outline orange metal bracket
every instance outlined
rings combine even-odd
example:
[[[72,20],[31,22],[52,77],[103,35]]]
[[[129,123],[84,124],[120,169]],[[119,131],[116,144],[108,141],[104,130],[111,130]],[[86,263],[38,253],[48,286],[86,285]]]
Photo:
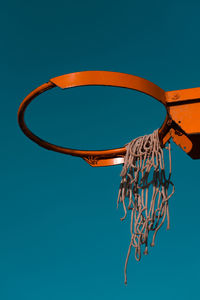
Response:
[[[170,131],[173,141],[185,151],[188,155],[194,159],[200,159],[200,88],[191,88],[193,89],[188,89],[173,91],[166,92],[167,109],[170,117],[173,122],[172,127]]]
[[[166,109],[166,117],[164,122],[159,131],[160,140],[163,146],[164,146],[171,136],[175,143],[181,147],[185,152],[195,159],[200,158],[200,88],[166,92],[155,84],[143,78],[123,73],[103,71],[87,71],[83,72],[80,72],[68,74],[51,79],[48,83],[44,84],[33,91],[24,99],[19,108],[18,113],[18,119],[19,125],[25,135],[38,144],[46,149],[70,155],[81,157],[92,166],[108,166],[123,163],[126,151],[125,147],[107,150],[97,151],[71,149],[51,144],[43,140],[31,132],[27,127],[24,120],[24,114],[26,109],[33,99],[42,93],[56,86],[63,89],[68,88],[87,85],[100,85],[121,87],[136,90],[151,96],[163,104]]]

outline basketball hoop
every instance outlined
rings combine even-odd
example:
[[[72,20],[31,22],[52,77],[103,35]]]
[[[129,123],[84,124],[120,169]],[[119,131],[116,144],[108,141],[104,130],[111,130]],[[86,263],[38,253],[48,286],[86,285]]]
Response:
[[[171,180],[171,156],[169,140],[172,138],[175,143],[179,146],[193,159],[200,159],[200,88],[196,88],[166,92],[155,84],[143,78],[127,74],[114,72],[102,71],[85,71],[60,76],[52,79],[34,90],[24,99],[19,108],[18,115],[18,122],[21,129],[25,135],[40,146],[49,150],[83,158],[88,163],[94,167],[109,166],[119,164],[123,164],[123,168],[121,174],[122,179],[120,186],[117,204],[122,203],[125,214],[122,220],[126,218],[128,209],[131,211],[131,240],[125,264],[125,284],[126,282],[126,270],[131,248],[135,248],[135,258],[140,261],[141,253],[141,248],[144,243],[145,247],[144,254],[148,254],[148,242],[150,231],[154,232],[151,244],[153,246],[157,232],[167,218],[169,229],[169,216],[168,201],[174,192],[174,186]],[[52,144],[42,139],[29,130],[24,120],[24,115],[27,108],[34,98],[51,89],[57,87],[64,89],[81,86],[95,85],[119,87],[131,89],[147,94],[163,104],[166,110],[166,116],[164,121],[160,128],[151,134],[135,139],[124,147],[100,151],[92,150],[81,150],[68,148]],[[163,149],[169,150],[169,175],[166,174]],[[149,192],[150,186],[152,187],[151,200],[149,201]]]

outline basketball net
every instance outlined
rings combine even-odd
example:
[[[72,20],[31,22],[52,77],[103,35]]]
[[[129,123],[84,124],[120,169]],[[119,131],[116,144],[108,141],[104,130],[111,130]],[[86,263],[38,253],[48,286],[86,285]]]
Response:
[[[120,175],[122,177],[118,195],[117,206],[122,203],[124,211],[124,216],[120,219],[123,220],[127,217],[127,211],[130,211],[130,223],[131,239],[125,263],[124,274],[125,272],[125,284],[127,284],[127,265],[132,247],[135,248],[135,257],[138,262],[141,258],[141,249],[144,244],[144,255],[148,254],[149,239],[151,238],[151,246],[154,247],[156,235],[167,217],[167,229],[169,229],[170,223],[168,201],[174,192],[174,186],[171,180],[171,151],[170,142],[164,149],[168,150],[169,159],[168,166],[168,172],[166,169],[163,150],[160,143],[158,130],[155,130],[152,134],[137,138],[126,145],[126,154],[124,158],[124,163],[122,171]],[[150,238],[150,232],[153,232],[153,236]],[[169,194],[169,189],[171,190]]]

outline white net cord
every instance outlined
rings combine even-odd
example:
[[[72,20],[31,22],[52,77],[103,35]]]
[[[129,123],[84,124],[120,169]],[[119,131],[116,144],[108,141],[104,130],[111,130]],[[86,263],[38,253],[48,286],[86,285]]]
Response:
[[[125,284],[127,284],[127,265],[132,247],[135,248],[135,257],[138,262],[141,257],[141,246],[144,245],[144,255],[148,254],[149,237],[149,233],[153,231],[151,246],[154,246],[156,234],[163,224],[167,216],[167,229],[169,229],[170,223],[168,201],[174,192],[174,186],[171,180],[171,150],[170,143],[164,148],[168,150],[169,156],[168,176],[166,176],[166,170],[164,162],[164,155],[159,138],[158,130],[155,130],[152,134],[137,138],[126,145],[126,154],[124,158],[124,163],[122,171],[120,175],[122,177],[118,195],[117,206],[122,203],[124,210],[124,217],[120,219],[123,220],[127,217],[127,211],[130,210],[131,219],[130,223],[131,239],[126,259],[124,272],[125,274]],[[168,191],[171,186],[171,192]]]

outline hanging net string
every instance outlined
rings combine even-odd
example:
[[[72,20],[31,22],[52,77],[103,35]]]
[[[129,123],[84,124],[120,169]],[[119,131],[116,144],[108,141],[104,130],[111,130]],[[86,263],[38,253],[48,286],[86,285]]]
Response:
[[[167,217],[167,229],[169,229],[170,223],[169,214],[168,201],[174,192],[174,186],[170,179],[171,179],[171,148],[170,143],[164,148],[168,150],[169,156],[168,176],[166,176],[166,168],[164,162],[164,155],[163,150],[160,144],[158,130],[155,130],[152,134],[137,138],[126,145],[126,154],[124,158],[124,163],[122,171],[120,175],[122,177],[118,195],[117,206],[122,203],[124,211],[123,221],[127,216],[127,211],[130,211],[131,219],[130,223],[131,239],[126,259],[124,272],[125,274],[125,284],[127,284],[127,265],[130,254],[132,248],[135,248],[135,257],[138,262],[141,258],[141,248],[144,244],[144,255],[148,254],[149,235],[152,230],[153,234],[151,241],[151,246],[154,246],[156,235]]]

